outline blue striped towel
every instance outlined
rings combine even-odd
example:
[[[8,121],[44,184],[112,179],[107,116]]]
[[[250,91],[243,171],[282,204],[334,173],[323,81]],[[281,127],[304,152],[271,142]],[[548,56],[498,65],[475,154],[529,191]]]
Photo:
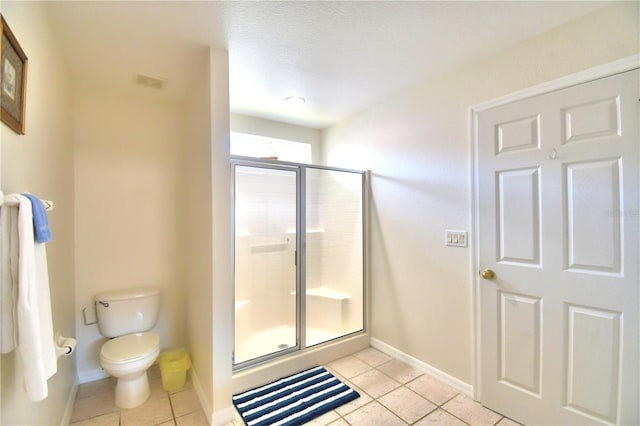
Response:
[[[31,194],[23,193],[22,195],[26,197],[31,201],[33,218],[35,240],[39,243],[46,243],[52,239],[45,207],[39,198]]]
[[[301,425],[317,417],[359,397],[358,393],[342,382],[322,367],[316,367],[271,383],[233,396],[232,400],[246,425],[251,426],[283,425],[290,426]]]

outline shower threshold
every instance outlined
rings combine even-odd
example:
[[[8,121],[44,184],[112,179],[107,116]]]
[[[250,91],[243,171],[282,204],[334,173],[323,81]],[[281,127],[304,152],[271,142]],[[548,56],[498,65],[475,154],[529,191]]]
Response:
[[[235,362],[239,363],[255,359],[273,353],[285,350],[296,346],[295,335],[295,328],[292,326],[283,325],[274,327],[258,332],[254,333],[248,338],[236,343],[235,354]],[[312,328],[307,330],[307,334],[308,346],[313,345],[334,339],[340,335],[335,332]]]

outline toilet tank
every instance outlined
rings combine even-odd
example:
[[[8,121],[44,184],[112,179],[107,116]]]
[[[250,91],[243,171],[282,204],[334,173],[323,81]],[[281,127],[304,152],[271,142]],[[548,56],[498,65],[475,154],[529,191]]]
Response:
[[[157,322],[159,310],[160,290],[155,287],[141,287],[100,293],[94,296],[99,332],[106,337],[116,337],[128,334],[147,331],[153,327]]]

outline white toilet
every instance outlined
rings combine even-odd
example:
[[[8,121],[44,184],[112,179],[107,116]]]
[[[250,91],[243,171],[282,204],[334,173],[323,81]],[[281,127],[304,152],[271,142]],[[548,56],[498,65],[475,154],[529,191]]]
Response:
[[[156,324],[158,316],[160,293],[158,288],[146,287],[99,293],[94,297],[98,322],[98,327],[101,334],[112,339],[103,344],[100,353],[100,363],[102,368],[117,379],[115,394],[115,405],[122,408],[134,408],[146,401],[150,394],[150,389],[146,370],[156,361],[160,351],[160,340],[158,334],[148,331]]]

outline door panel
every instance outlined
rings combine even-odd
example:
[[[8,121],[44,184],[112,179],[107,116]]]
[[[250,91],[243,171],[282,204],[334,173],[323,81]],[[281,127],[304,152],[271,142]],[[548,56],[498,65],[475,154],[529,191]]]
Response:
[[[542,347],[541,324],[541,298],[529,297],[500,291],[500,381],[526,393],[539,397],[541,393],[541,364],[542,356],[541,351]]]
[[[532,168],[517,170],[497,171],[498,177],[499,229],[499,260],[503,262],[519,263],[536,266],[540,266],[540,202],[539,181],[540,177],[539,168]]]
[[[505,123],[496,124],[496,154],[500,154],[517,151],[539,148],[540,142],[540,135],[539,130],[540,126],[539,119],[539,115],[522,118]]]
[[[568,260],[567,269],[581,273],[600,272],[621,274],[621,217],[614,212],[621,212],[620,183],[620,168],[621,158],[610,159],[566,164],[564,170],[565,194],[568,232],[567,251],[566,256]]]
[[[567,330],[568,336],[566,406],[586,416],[594,417],[610,423],[615,423],[620,391],[620,358],[622,354],[621,342],[621,313],[589,308],[567,304]],[[597,360],[598,368],[593,369],[593,359]]]
[[[581,142],[601,138],[621,137],[620,126],[620,100],[618,96],[613,98],[588,102],[585,104],[571,106],[563,110],[565,130],[564,132],[565,136],[563,143]]]
[[[639,70],[635,70],[485,110],[477,114],[478,226],[479,267],[496,272],[492,279],[480,279],[478,296],[480,304],[480,396],[484,405],[526,424],[639,424],[640,302],[640,239]]]

